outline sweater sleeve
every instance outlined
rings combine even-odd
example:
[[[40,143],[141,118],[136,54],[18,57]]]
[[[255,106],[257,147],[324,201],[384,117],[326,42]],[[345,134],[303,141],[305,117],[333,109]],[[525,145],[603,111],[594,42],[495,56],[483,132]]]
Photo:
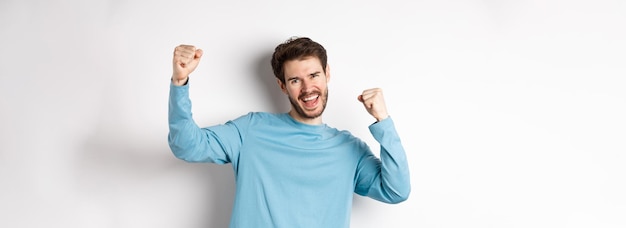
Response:
[[[237,154],[242,143],[242,137],[240,133],[240,127],[232,121],[222,125],[217,125],[205,128],[201,128],[193,121],[191,110],[191,102],[189,98],[189,85],[179,86],[170,83],[169,106],[168,116],[169,128],[168,141],[170,149],[177,158],[190,162],[208,162],[222,164],[231,162]]]
[[[411,192],[410,179],[408,163],[405,152],[394,126],[393,120],[389,117],[383,121],[370,125],[369,129],[373,136],[380,143],[380,159],[376,157],[369,151],[362,157],[357,169],[357,184],[355,190],[357,194],[370,197],[377,200],[388,203],[399,203],[406,200]]]

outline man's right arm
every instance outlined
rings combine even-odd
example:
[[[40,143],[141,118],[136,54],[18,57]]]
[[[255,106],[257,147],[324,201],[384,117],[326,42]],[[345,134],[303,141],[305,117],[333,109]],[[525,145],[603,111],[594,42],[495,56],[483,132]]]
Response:
[[[239,138],[238,128],[231,123],[205,128],[198,127],[192,117],[191,108],[191,101],[189,98],[189,88],[188,81],[189,75],[194,71],[198,64],[202,55],[202,51],[190,45],[180,45],[174,50],[173,67],[173,73],[170,85],[170,91],[168,111],[168,119],[169,127],[168,142],[171,150],[177,158],[190,162],[211,162],[220,164],[229,163],[233,154],[237,150],[240,144],[239,140],[232,140]]]
[[[190,162],[208,162],[222,164],[229,163],[241,144],[240,139],[240,134],[237,127],[232,122],[222,125],[218,125],[201,129],[192,118],[191,107],[191,102],[189,98],[189,84],[178,86],[172,82],[170,86],[170,91],[168,117],[169,128],[168,141],[171,150],[177,158]]]

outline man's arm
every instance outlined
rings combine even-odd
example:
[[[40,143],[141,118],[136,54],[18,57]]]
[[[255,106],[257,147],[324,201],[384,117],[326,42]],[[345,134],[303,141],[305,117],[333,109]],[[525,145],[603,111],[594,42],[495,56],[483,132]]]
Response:
[[[381,88],[367,89],[357,99],[362,102],[366,109],[377,121],[369,127],[370,131],[375,139],[380,143],[380,159],[376,157],[370,152],[361,159],[357,172],[357,185],[354,191],[358,194],[370,197],[383,202],[392,203],[398,203],[406,200],[410,193],[410,176],[408,164],[405,152],[398,135],[393,121],[388,115]]]
[[[169,128],[168,141],[171,150],[177,158],[190,162],[211,162],[221,164],[230,162],[234,151],[237,151],[240,144],[238,128],[231,122],[224,125],[219,125],[207,128],[199,128],[192,118],[191,107],[191,102],[189,98],[189,91],[188,78],[198,65],[203,52],[190,45],[180,45],[174,50],[173,65],[173,73],[170,85],[170,89],[168,117]]]
[[[373,124],[369,127],[370,131],[375,139],[380,143],[380,160],[372,154],[363,158],[359,173],[362,174],[362,179],[368,185],[362,185],[364,188],[359,193],[386,203],[399,203],[406,200],[409,196],[411,189],[409,168],[405,152],[400,139],[395,129],[391,116],[377,123]]]

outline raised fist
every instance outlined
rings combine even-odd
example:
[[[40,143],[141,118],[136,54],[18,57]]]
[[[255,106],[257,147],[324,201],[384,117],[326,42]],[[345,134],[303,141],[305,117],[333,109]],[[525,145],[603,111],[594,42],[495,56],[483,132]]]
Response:
[[[374,117],[378,121],[380,121],[387,118],[388,116],[387,110],[382,91],[382,89],[378,88],[374,88],[370,89],[364,90],[362,94],[358,96],[358,100],[363,104],[368,113]]]
[[[192,45],[180,45],[175,48],[173,55],[173,69],[172,82],[176,85],[182,85],[186,83],[190,74],[195,70],[198,65],[203,53],[202,49],[198,49]]]

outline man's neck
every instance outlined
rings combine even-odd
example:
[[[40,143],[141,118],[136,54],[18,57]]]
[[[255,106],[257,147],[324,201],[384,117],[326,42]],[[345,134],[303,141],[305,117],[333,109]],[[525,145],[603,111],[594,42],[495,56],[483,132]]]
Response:
[[[292,109],[289,113],[289,114],[292,118],[298,122],[309,125],[319,125],[323,123],[321,115],[317,117],[313,118],[307,118],[300,115],[294,110]]]

